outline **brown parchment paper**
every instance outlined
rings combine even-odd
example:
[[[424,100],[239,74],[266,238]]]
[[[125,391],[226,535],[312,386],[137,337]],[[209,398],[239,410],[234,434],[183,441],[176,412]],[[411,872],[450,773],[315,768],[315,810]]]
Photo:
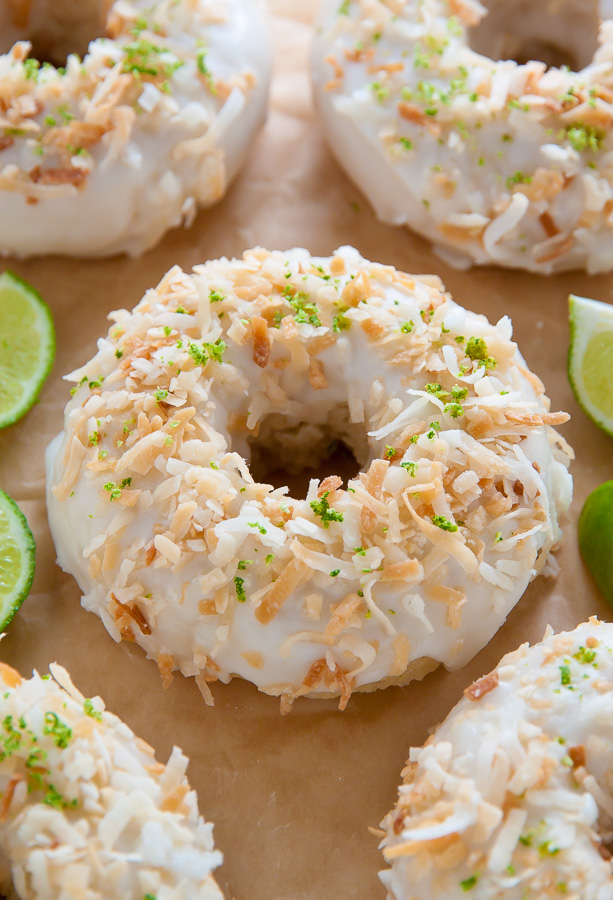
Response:
[[[37,406],[18,424],[0,434],[0,485],[17,499],[27,516],[37,542],[37,570],[33,590],[0,646],[0,657],[26,674],[55,660],[66,666],[85,695],[101,694],[109,707],[154,746],[163,761],[176,742],[191,756],[190,777],[205,815],[216,823],[215,840],[226,856],[218,878],[228,897],[238,900],[382,900],[385,894],[375,874],[383,861],[367,826],[376,826],[393,803],[401,769],[410,745],[423,743],[429,729],[443,719],[469,683],[521,642],[539,640],[548,622],[557,629],[573,627],[592,613],[608,619],[610,612],[583,567],[577,550],[576,521],[586,495],[601,482],[613,476],[612,441],[591,424],[573,400],[566,375],[568,293],[572,291],[612,302],[613,276],[588,278],[580,273],[546,279],[522,273],[485,269],[459,273],[440,262],[425,243],[409,232],[378,224],[358,190],[346,180],[326,148],[312,110],[307,72],[307,51],[317,0],[271,0],[277,60],[270,119],[253,148],[250,163],[221,205],[199,216],[192,230],[173,232],[156,248],[140,260],[77,261],[52,258],[7,263],[41,291],[53,311],[57,332],[57,360]],[[555,409],[569,410],[574,418],[562,431],[576,449],[574,505],[558,557],[562,571],[556,580],[541,578],[534,582],[492,642],[465,669],[453,674],[440,669],[421,683],[353,697],[345,714],[339,714],[333,701],[300,701],[290,716],[281,719],[277,702],[243,681],[214,687],[215,709],[205,707],[194,682],[178,676],[165,692],[156,668],[135,645],[115,645],[97,618],[81,609],[77,585],[57,568],[45,514],[43,450],[60,427],[69,389],[60,377],[93,354],[96,338],[107,331],[106,314],[115,307],[132,307],[173,263],[187,268],[210,257],[238,255],[256,243],[277,250],[299,245],[324,256],[346,242],[354,244],[367,257],[416,273],[439,272],[457,301],[496,320],[508,312],[514,321],[516,338],[531,367],[543,378]]]

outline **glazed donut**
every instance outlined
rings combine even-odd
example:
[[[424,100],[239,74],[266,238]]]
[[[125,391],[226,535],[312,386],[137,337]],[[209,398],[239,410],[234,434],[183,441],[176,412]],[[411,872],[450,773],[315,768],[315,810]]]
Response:
[[[593,58],[598,20],[595,0],[549,0],[536,4],[489,0],[495,32],[475,30],[480,44],[494,54],[520,51],[513,35],[529,50],[570,42],[582,71],[548,67],[542,62],[495,61],[472,50],[467,39],[487,11],[477,0],[346,0],[325,0],[313,53],[314,90],[329,144],[345,170],[365,194],[382,221],[408,226],[428,238],[447,261],[455,265],[492,264],[525,269],[544,274],[581,267],[593,274],[613,269],[613,140],[613,22],[602,22],[599,47]]]
[[[384,822],[383,854],[392,867],[380,874],[392,900],[429,900],[463,898],[508,900],[563,897],[579,900],[609,900],[613,895],[613,875],[610,850],[613,833],[613,694],[613,625],[591,620],[571,632],[554,635],[550,628],[542,642],[530,648],[527,643],[503,658],[496,669],[464,691],[466,695],[422,748],[412,750],[396,806]]]
[[[10,3],[0,1],[0,34],[4,48],[17,41],[0,59],[0,253],[23,257],[35,254],[56,253],[77,256],[103,256],[122,252],[137,255],[156,243],[169,228],[193,221],[198,206],[207,206],[219,200],[242,163],[265,116],[271,63],[271,54],[259,0],[156,0],[117,0],[111,4],[96,0],[78,3],[39,0]],[[104,28],[109,37],[93,40],[83,61],[71,54],[63,70],[30,57],[26,37],[33,36],[36,49],[57,58],[68,40],[81,48],[107,6]]]
[[[101,698],[86,699],[73,685],[67,672],[57,664],[50,666],[55,681],[49,675],[23,680],[15,670],[0,662],[0,715],[3,729],[0,738],[0,889],[4,897],[40,900],[220,900],[223,896],[211,872],[222,863],[221,854],[213,848],[212,825],[205,823],[198,813],[196,797],[185,777],[188,760],[175,746],[166,767],[156,762],[153,749],[136,735],[118,718],[105,710]]]
[[[419,678],[441,661],[451,668],[465,664],[496,632],[560,536],[558,516],[570,501],[569,451],[550,426],[567,420],[566,413],[551,413],[540,381],[529,371],[513,342],[508,318],[494,325],[454,304],[435,276],[414,277],[366,260],[346,246],[329,258],[312,258],[307,251],[248,251],[241,260],[214,260],[186,275],[176,267],[131,312],[119,311],[96,356],[72,375],[74,397],[66,408],[64,432],[48,450],[48,514],[60,565],[80,583],[85,608],[98,614],[115,640],[136,640],[157,663],[166,680],[174,668],[195,677],[208,698],[207,681],[240,675],[267,693],[281,696],[284,710],[300,695],[340,695],[343,707],[352,691]],[[362,470],[346,487],[336,474],[312,481],[303,500],[253,479],[248,462],[254,445],[285,467],[317,465],[335,438],[350,446]]]

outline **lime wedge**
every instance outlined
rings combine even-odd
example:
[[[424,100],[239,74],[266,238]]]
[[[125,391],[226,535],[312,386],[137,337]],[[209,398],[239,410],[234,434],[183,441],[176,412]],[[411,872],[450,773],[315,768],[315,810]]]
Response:
[[[35,561],[35,545],[33,537],[23,514],[15,503],[7,494],[0,490],[0,631],[7,626],[28,594],[34,577]]]
[[[613,437],[613,305],[571,295],[569,301],[571,338],[568,360],[568,376],[578,402],[595,424]]]
[[[608,602],[613,606],[613,481],[608,481],[597,488],[589,495],[584,505],[579,521],[578,531],[580,552],[591,574]]]
[[[52,366],[55,349],[55,338],[52,318],[48,308],[34,288],[9,271],[0,275],[0,429],[12,424],[23,416],[33,405]]]

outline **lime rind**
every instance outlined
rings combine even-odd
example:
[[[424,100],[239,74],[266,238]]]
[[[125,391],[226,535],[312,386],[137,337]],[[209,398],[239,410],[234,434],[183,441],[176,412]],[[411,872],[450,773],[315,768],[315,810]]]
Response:
[[[29,411],[36,401],[44,383],[51,370],[55,354],[55,331],[51,311],[38,292],[26,281],[8,269],[0,277],[0,336],[2,331],[1,322],[1,302],[2,292],[7,290],[17,293],[22,297],[24,304],[28,304],[33,314],[40,340],[35,370],[23,385],[20,396],[13,406],[0,413],[0,430],[15,423]],[[12,383],[18,382],[18,374]]]
[[[609,415],[592,400],[583,375],[584,362],[591,341],[600,334],[611,332],[611,345],[613,350],[613,305],[574,295],[569,296],[570,328],[570,343],[568,355],[568,375],[570,384],[577,401],[588,417],[602,430],[613,438],[613,407]],[[613,371],[611,371],[611,380],[613,380]]]
[[[32,585],[35,569],[35,542],[25,516],[14,501],[4,491],[0,490],[0,576],[5,576],[0,582],[0,631],[6,628],[28,595]],[[10,565],[14,560],[17,571]]]
[[[582,509],[578,524],[578,540],[580,553],[589,571],[606,600],[613,606],[613,480],[602,484],[589,494]]]

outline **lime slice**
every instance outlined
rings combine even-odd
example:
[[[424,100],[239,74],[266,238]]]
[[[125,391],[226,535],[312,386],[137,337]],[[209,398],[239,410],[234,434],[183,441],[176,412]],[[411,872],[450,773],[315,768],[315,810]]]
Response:
[[[0,276],[0,429],[13,424],[29,410],[36,400],[43,383],[52,367],[55,349],[55,339],[53,323],[49,309],[35,289],[12,273],[7,271]]]
[[[571,338],[568,360],[568,376],[578,402],[590,418],[604,431],[613,437],[613,306],[604,303],[572,295],[569,299]]]
[[[580,552],[591,574],[608,602],[613,606],[613,481],[608,481],[600,486],[588,496],[580,516],[578,530]]]
[[[0,631],[7,626],[28,594],[34,577],[35,561],[35,545],[33,537],[23,514],[15,503],[7,494],[0,490]]]

